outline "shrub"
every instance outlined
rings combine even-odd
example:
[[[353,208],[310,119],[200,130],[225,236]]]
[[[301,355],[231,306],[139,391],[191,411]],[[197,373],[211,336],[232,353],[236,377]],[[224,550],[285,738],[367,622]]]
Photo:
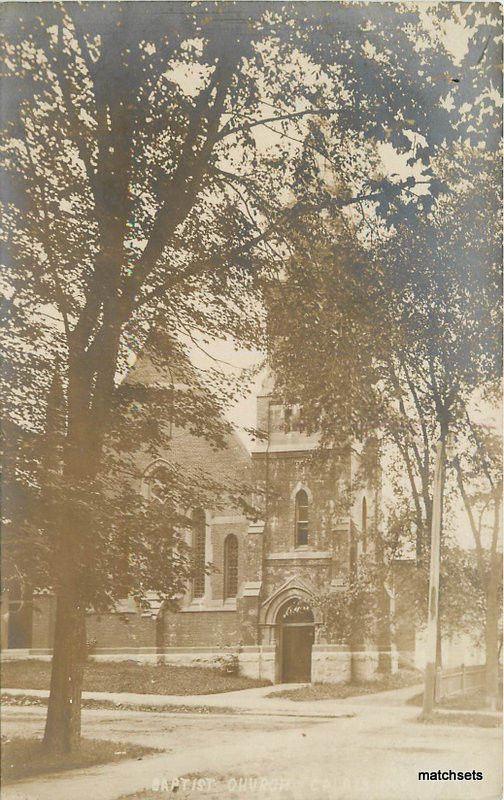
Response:
[[[222,673],[228,675],[238,675],[239,671],[239,661],[237,653],[222,653],[224,654],[217,656],[214,662],[216,668]]]

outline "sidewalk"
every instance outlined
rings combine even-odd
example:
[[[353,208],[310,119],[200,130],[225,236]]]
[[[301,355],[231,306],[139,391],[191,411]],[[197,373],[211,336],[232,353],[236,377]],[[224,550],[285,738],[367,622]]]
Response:
[[[214,773],[218,764],[218,772],[226,773],[230,769],[254,772],[259,764],[272,766],[277,760],[275,753],[280,748],[287,752],[293,747],[299,747],[301,739],[299,728],[289,730],[271,731],[249,737],[246,750],[239,739],[236,744],[209,743],[208,748],[176,753],[168,752],[143,758],[139,761],[127,761],[40,777],[3,787],[1,800],[66,800],[71,797],[75,800],[85,800],[91,796],[96,800],[113,800],[127,794],[149,788],[161,780],[170,782],[178,776],[196,773],[202,775]],[[412,719],[419,713],[416,708],[403,705],[404,697],[418,691],[418,687],[382,692],[379,697],[367,695],[339,700],[296,702],[281,698],[266,698],[267,694],[286,686],[275,686],[242,690],[221,695],[206,695],[193,697],[85,692],[85,698],[114,700],[121,703],[183,706],[211,706],[215,708],[231,708],[244,715],[272,716],[319,717],[324,731],[324,742],[333,738],[333,726],[341,724],[343,736],[347,742],[376,725],[393,725],[405,719]],[[10,689],[4,690],[5,694],[44,697],[48,692]],[[373,702],[365,705],[372,698]]]
[[[226,709],[232,709],[241,713],[280,716],[333,718],[346,717],[355,713],[350,707],[355,705],[359,707],[364,703],[374,707],[403,705],[407,699],[417,693],[421,689],[421,685],[334,700],[294,701],[284,698],[267,698],[268,694],[285,689],[293,689],[305,684],[281,684],[272,686],[260,687],[216,694],[187,696],[183,695],[158,695],[131,693],[83,692],[83,700],[105,701],[125,707],[130,706],[162,706]],[[4,695],[48,698],[48,690],[12,689],[2,689]]]

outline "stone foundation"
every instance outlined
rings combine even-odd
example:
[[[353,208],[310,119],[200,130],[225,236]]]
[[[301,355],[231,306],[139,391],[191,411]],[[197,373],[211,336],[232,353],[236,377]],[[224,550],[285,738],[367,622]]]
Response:
[[[262,680],[268,680],[275,683],[275,647],[266,645],[261,647],[253,646],[243,647],[238,654],[240,674],[252,678]]]
[[[380,670],[380,656],[383,663],[388,663],[393,674],[398,671],[398,655],[396,651],[381,653],[377,651],[366,650],[368,651],[357,652],[352,654],[352,678],[356,681],[370,681],[376,678]]]
[[[195,647],[191,648],[165,648],[160,651],[155,648],[98,648],[89,658],[95,661],[132,661],[138,663],[159,664],[163,663],[181,666],[196,666],[208,668],[218,667],[217,661],[228,654],[237,654],[240,674],[250,678],[278,683],[277,654],[274,644],[223,649]],[[353,654],[342,645],[314,644],[312,651],[311,681],[315,683],[344,683],[352,680],[363,681],[373,680],[378,674],[380,655],[378,651],[364,651]],[[2,660],[16,660],[26,658],[35,658],[48,661],[51,659],[51,650],[42,648],[19,651],[3,651]],[[398,655],[396,651],[382,655],[390,658],[392,673],[398,670]]]
[[[165,648],[161,651],[154,648],[97,648],[95,652],[89,656],[89,660],[114,662],[129,661],[137,663],[162,664],[171,664],[179,666],[197,666],[215,669],[217,660],[229,654],[238,656],[240,674],[247,677],[274,682],[275,676],[275,648],[271,646],[246,646],[239,649],[224,649],[193,647],[195,648]],[[51,649],[33,648],[24,650],[3,650],[2,655],[2,660],[36,659],[46,661],[51,661]]]
[[[312,651],[312,665],[311,676],[312,682],[337,683],[341,683],[348,682],[351,677],[351,653],[343,647],[336,645],[314,645]]]

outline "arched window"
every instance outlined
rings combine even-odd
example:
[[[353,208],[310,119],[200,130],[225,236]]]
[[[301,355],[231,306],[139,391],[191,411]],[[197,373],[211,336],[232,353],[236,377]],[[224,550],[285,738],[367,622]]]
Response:
[[[203,597],[205,592],[205,576],[206,554],[206,523],[205,514],[202,509],[195,509],[192,514],[193,526],[193,534],[192,539],[194,566],[193,591],[193,597],[198,598]]]
[[[296,495],[295,506],[295,524],[296,546],[303,546],[308,544],[309,522],[309,516],[308,497],[306,491],[302,490],[299,490]]]
[[[168,498],[171,480],[171,476],[170,472],[166,466],[160,465],[151,471],[145,481],[148,488],[148,496],[149,500],[153,500],[165,505]]]
[[[224,544],[224,599],[235,598],[238,592],[238,542],[237,537],[233,534],[229,534],[226,538]]]
[[[367,538],[367,502],[365,496],[362,501],[361,525],[362,545],[363,552],[366,552],[368,543]]]

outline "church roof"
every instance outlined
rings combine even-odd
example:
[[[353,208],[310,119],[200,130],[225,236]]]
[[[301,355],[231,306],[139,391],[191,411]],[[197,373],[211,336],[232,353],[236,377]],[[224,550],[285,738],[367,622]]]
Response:
[[[224,447],[215,447],[205,436],[199,436],[180,425],[170,423],[170,409],[167,403],[166,410],[166,420],[159,420],[166,433],[166,439],[156,445],[156,457],[153,459],[151,447],[142,447],[135,455],[136,465],[142,474],[155,463],[164,461],[180,463],[186,469],[196,473],[201,470],[217,480],[232,485],[241,480],[247,481],[251,462],[251,457],[239,436],[233,431],[224,434]],[[149,415],[149,389],[153,389],[153,398],[159,390],[188,390],[188,400],[191,391],[195,394],[204,391],[198,383],[198,373],[180,350],[172,350],[173,343],[169,337],[159,334],[150,339],[123,381],[124,387],[141,388],[143,400],[140,413]],[[159,413],[159,404],[156,402],[156,413]]]

